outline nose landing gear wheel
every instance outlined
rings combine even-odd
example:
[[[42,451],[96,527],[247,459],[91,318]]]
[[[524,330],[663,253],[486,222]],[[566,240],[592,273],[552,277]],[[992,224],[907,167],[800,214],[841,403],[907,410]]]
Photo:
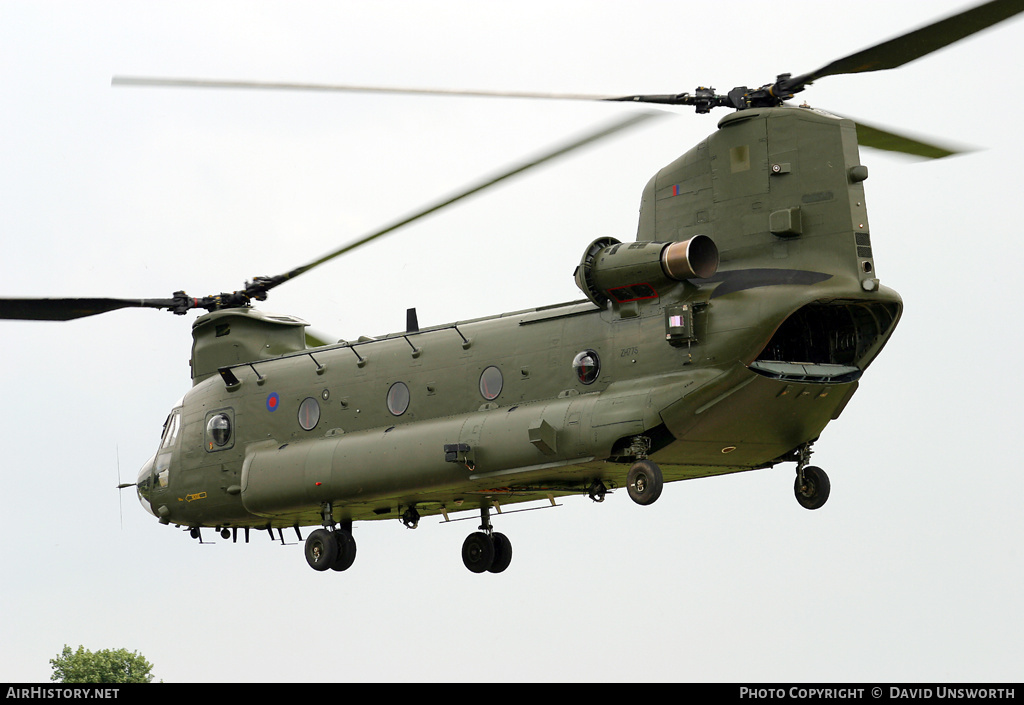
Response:
[[[805,508],[811,510],[817,509],[824,505],[830,495],[830,482],[828,476],[821,468],[814,466],[803,467],[803,479],[798,472],[794,487],[795,495],[799,504]]]
[[[635,461],[631,467],[627,476],[627,491],[631,499],[639,505],[649,505],[653,503],[659,498],[663,488],[663,476],[657,464],[646,459]]]
[[[317,529],[308,536],[305,542],[305,555],[307,562],[314,570],[325,571],[333,565],[338,555],[338,545],[331,532],[324,529]]]
[[[464,564],[471,572],[480,573],[487,571],[494,562],[495,551],[493,542],[490,536],[482,532],[476,532],[467,536],[462,548],[462,556]]]

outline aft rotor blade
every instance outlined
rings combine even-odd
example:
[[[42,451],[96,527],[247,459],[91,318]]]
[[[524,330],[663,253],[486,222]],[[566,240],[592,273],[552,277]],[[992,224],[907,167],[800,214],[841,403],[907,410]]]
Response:
[[[947,18],[881,43],[834,61],[810,73],[781,82],[784,90],[796,92],[816,80],[826,76],[878,71],[896,68],[958,41],[1016,15],[1024,11],[1024,0],[993,0]]]
[[[619,120],[570,142],[559,146],[545,153],[514,166],[496,175],[486,177],[457,193],[430,204],[384,227],[374,231],[305,265],[278,276],[265,279],[261,282],[263,292],[331,260],[399,229],[419,219],[436,212],[467,197],[478,193],[503,181],[556,158],[666,113],[645,112]]]
[[[176,303],[171,299],[126,299],[104,298],[0,298],[0,319],[66,321],[129,307],[160,308],[169,308]]]
[[[499,98],[553,100],[635,102],[674,105],[693,105],[695,98],[688,93],[657,95],[627,95],[518,91],[499,91],[472,89],[422,88],[344,84],[329,84],[302,82],[288,82],[168,77],[116,76],[111,81],[113,86],[155,87],[164,88],[189,88],[302,91],[311,92],[343,92],[434,96]]]
[[[519,98],[556,100],[582,100],[586,101],[613,100],[614,96],[606,95],[540,92],[529,92],[420,88],[394,87],[341,84],[328,84],[297,82],[284,82],[214,79],[114,76],[111,85],[119,86],[202,88],[256,90],[281,90],[319,92],[347,92],[415,95],[436,95],[470,97]]]
[[[656,95],[627,95],[518,91],[499,91],[472,89],[419,88],[386,86],[374,86],[347,84],[329,84],[302,82],[285,82],[224,79],[209,79],[166,77],[114,76],[111,82],[113,86],[258,90],[274,90],[320,92],[343,92],[412,95],[528,99],[549,100],[634,102],[673,105],[694,105],[696,97],[688,93]]]
[[[874,126],[856,122],[857,138],[860,145],[882,150],[897,152],[930,159],[938,159],[966,152],[968,149],[961,147],[943,146],[903,134],[893,132]]]

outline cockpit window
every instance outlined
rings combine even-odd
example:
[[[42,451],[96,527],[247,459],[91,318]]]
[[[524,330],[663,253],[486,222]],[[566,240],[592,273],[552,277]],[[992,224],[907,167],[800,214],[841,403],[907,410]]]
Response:
[[[173,446],[177,439],[180,427],[180,410],[175,410],[169,416],[164,426],[164,430],[161,445],[161,449],[167,449]]]
[[[169,481],[169,470],[172,457],[172,453],[166,453],[157,455],[154,475],[156,479],[156,484],[155,488],[167,488]]]

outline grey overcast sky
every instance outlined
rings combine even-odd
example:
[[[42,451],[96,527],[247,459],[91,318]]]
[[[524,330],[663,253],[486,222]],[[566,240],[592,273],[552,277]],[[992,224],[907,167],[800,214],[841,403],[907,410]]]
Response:
[[[1024,157],[1019,69],[1024,22],[1012,21],[896,71],[824,79],[803,95],[815,107],[976,148],[964,156],[928,163],[862,150],[877,272],[905,301],[904,319],[840,419],[825,430],[813,457],[832,477],[832,499],[818,512],[806,512],[793,501],[793,466],[669,485],[656,505],[640,508],[619,492],[601,504],[570,497],[557,508],[503,516],[498,527],[514,541],[515,559],[504,575],[472,575],[462,566],[458,551],[471,523],[424,520],[414,532],[395,521],[356,524],[359,560],[346,574],[318,574],[306,567],[300,545],[280,546],[259,532],[252,543],[199,545],[180,530],[159,525],[117,481],[130,480],[155,449],[166,412],[189,387],[190,318],[133,309],[63,324],[4,322],[2,330],[0,647],[0,681],[46,681],[62,645],[139,650],[165,681],[1019,681],[1024,657],[1021,424],[1021,167]],[[167,296],[178,288],[199,295],[238,288],[246,278],[285,271],[510,162],[633,109],[625,105],[481,99],[111,88],[115,74],[623,94],[677,92],[766,83],[782,72],[803,72],[967,6],[962,2],[534,2],[5,2],[0,3],[0,296]],[[558,162],[282,286],[264,306],[348,339],[401,329],[408,306],[428,325],[576,299],[572,269],[594,237],[634,238],[640,193],[649,176],[714,130],[720,116],[675,115]]]

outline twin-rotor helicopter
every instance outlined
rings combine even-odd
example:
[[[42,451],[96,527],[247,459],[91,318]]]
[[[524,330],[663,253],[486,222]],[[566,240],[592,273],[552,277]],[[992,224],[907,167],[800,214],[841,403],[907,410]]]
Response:
[[[513,545],[491,522],[507,506],[584,494],[598,503],[619,488],[641,506],[658,501],[665,483],[795,463],[794,496],[807,510],[823,507],[831,492],[828,474],[809,462],[812,445],[849,402],[863,374],[891,336],[902,314],[902,299],[877,278],[867,217],[859,145],[937,158],[952,151],[788,101],[812,83],[828,76],[894,69],[1024,11],[1024,0],[994,0],[796,76],[784,74],[760,88],[736,87],[722,95],[709,88],[669,95],[595,96],[449,91],[456,94],[605,100],[731,109],[711,135],[657,173],[642,191],[638,231],[632,243],[605,236],[586,244],[574,274],[581,300],[422,328],[411,309],[404,332],[331,344],[308,335],[306,322],[254,308],[271,290],[358,247],[516,174],[637,124],[650,116],[638,113],[480,183],[311,262],[275,276],[257,277],[239,290],[195,298],[182,291],[158,299],[0,298],[0,318],[62,322],[128,307],[205,312],[193,322],[192,387],[169,413],[155,453],[133,484],[144,507],[163,524],[187,528],[196,539],[209,527],[234,540],[253,529],[304,534],[307,564],[319,571],[349,569],[357,554],[351,528],[356,520],[397,519],[414,528],[422,517],[477,513],[481,524],[463,542],[462,559],[470,571],[500,573],[510,566]],[[435,93],[446,91],[182,79],[122,78],[115,83],[168,86]]]

